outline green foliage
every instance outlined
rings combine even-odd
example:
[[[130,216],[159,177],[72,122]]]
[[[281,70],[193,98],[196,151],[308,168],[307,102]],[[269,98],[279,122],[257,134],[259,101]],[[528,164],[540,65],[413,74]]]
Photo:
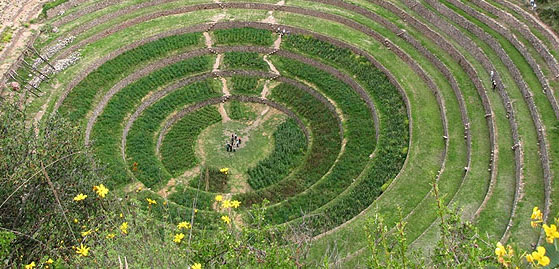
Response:
[[[42,15],[46,16],[47,15],[47,11],[60,5],[64,3],[68,2],[68,0],[55,0],[48,2],[43,5],[42,11]]]
[[[184,77],[210,70],[212,61],[214,57],[207,55],[192,58],[167,66],[148,75],[127,86],[113,96],[98,119],[93,128],[91,136],[94,143],[93,146],[96,157],[107,165],[106,169],[111,176],[111,180],[105,183],[109,186],[118,186],[129,182],[131,178],[131,174],[125,169],[125,165],[120,151],[120,145],[123,128],[122,123],[127,114],[132,114],[145,96],[152,91]],[[171,176],[168,172],[162,170],[158,177],[145,182],[146,186],[151,187],[157,184],[164,185]]]
[[[53,257],[66,255],[73,252],[66,248],[79,234],[67,225],[74,218],[83,219],[96,212],[98,208],[78,208],[73,201],[73,197],[82,192],[93,197],[92,187],[105,179],[98,173],[98,168],[92,160],[92,156],[84,146],[81,133],[64,119],[56,115],[46,118],[40,127],[28,124],[25,115],[6,100],[0,107],[0,154],[2,160],[0,167],[0,227],[13,231],[17,238],[12,241],[11,236],[3,233],[2,245],[11,241],[11,248],[7,256],[7,263],[2,266],[11,267],[20,264],[26,264],[31,260],[37,260],[45,255]],[[2,246],[0,250],[7,250]]]
[[[10,27],[6,27],[2,33],[0,35],[0,51],[2,51],[7,43],[8,43],[12,40],[13,34],[13,29]]]
[[[258,29],[246,27],[246,28],[223,29],[217,30],[213,32],[215,43],[217,45],[253,45],[268,46],[272,46],[276,38],[274,34],[267,30],[262,29]]]
[[[127,140],[126,151],[127,162],[136,178],[140,181],[149,186],[153,186],[158,183],[156,180],[170,173],[170,176],[178,176],[185,170],[194,166],[197,162],[193,155],[176,155],[172,154],[172,158],[177,158],[177,160],[171,162],[169,167],[165,167],[156,156],[155,149],[158,133],[164,121],[172,112],[180,109],[189,104],[205,100],[208,98],[220,96],[220,94],[212,84],[213,80],[207,80],[183,87],[172,92],[147,108],[137,119],[132,126],[128,134]],[[181,147],[187,142],[194,143],[185,136],[179,138]]]
[[[183,173],[187,169],[194,166],[197,162],[195,155],[195,147],[198,136],[202,130],[217,122],[221,121],[221,116],[215,107],[211,106],[207,106],[187,115],[180,120],[176,122],[166,135],[162,143],[161,152],[162,163],[168,170],[171,174],[177,176]]]
[[[366,58],[355,54],[350,50],[337,47],[308,36],[296,35],[288,35],[282,44],[286,49],[314,57],[326,62],[340,69],[352,74],[374,100],[381,125],[381,132],[376,150],[376,156],[382,156],[382,158],[374,158],[368,171],[361,179],[357,180],[341,195],[337,197],[305,221],[311,222],[310,227],[315,228],[315,232],[319,233],[331,229],[352,218],[371,204],[381,192],[382,185],[396,176],[400,170],[405,160],[407,152],[401,150],[408,145],[409,133],[407,123],[407,115],[403,100],[399,93],[382,72],[374,67]],[[310,67],[290,60],[286,60],[282,59],[277,66],[283,70],[288,70],[293,73],[309,73],[314,72]],[[311,75],[300,75],[305,78]]]
[[[140,67],[148,64],[175,51],[195,47],[201,45],[201,33],[188,33],[190,34],[177,35],[164,38],[148,43],[123,53],[115,58],[106,62],[94,71],[92,72],[75,87],[70,92],[59,110],[61,114],[68,117],[73,122],[83,120],[88,111],[90,111],[95,99],[95,97],[106,92],[115,84],[127,76]]]
[[[257,117],[256,113],[246,104],[238,101],[233,100],[233,101],[228,102],[228,109],[229,117],[233,120],[245,120],[243,121],[253,120]]]
[[[16,237],[13,232],[4,231],[0,231],[0,261],[3,261],[8,258],[8,254],[12,253],[11,252],[12,247],[12,243],[16,238]]]
[[[204,193],[186,187],[179,183],[173,193],[168,196],[168,200],[164,199],[160,195],[149,190],[144,190],[140,191],[134,196],[130,197],[128,205],[145,211],[149,211],[157,220],[169,223],[176,223],[190,219],[193,213],[196,213],[196,221],[207,229],[214,229],[219,222],[219,213],[210,209],[213,201],[213,195],[202,197],[198,194]],[[147,198],[157,201],[157,205],[148,205]],[[193,211],[193,200],[196,200],[196,212]]]
[[[318,69],[293,60],[277,57],[276,65],[282,70],[287,70],[285,75],[304,80],[316,86],[327,96],[336,103],[337,107],[341,110],[345,121],[344,127],[346,141],[345,150],[331,169],[328,175],[324,176],[310,188],[300,195],[289,198],[286,202],[287,206],[279,206],[268,212],[274,215],[268,217],[279,223],[303,216],[302,212],[296,208],[304,208],[307,213],[322,206],[335,198],[356,180],[365,168],[369,160],[369,155],[373,152],[375,145],[374,127],[371,115],[363,100],[347,85],[325,72]]]
[[[256,96],[260,96],[263,86],[260,82],[263,81],[257,77],[239,76],[232,76],[229,81],[230,81],[230,90],[232,94],[247,95]]]
[[[201,168],[201,172],[198,178],[189,182],[189,186],[193,188],[199,188],[199,189],[215,193],[225,193],[229,191],[228,180],[228,174],[220,172],[220,169],[212,167],[206,167],[202,169]]]
[[[265,199],[275,203],[280,202],[287,198],[303,191],[321,178],[324,174],[333,164],[340,150],[341,144],[338,123],[333,113],[321,102],[309,94],[293,86],[285,84],[281,84],[274,88],[269,97],[272,100],[284,105],[293,111],[301,118],[308,119],[313,138],[312,146],[303,163],[292,175],[270,186],[253,192],[238,194],[233,197],[247,206],[260,203]]]
[[[304,134],[294,120],[290,118],[279,126],[273,136],[275,143],[274,149],[270,156],[260,162],[254,167],[248,170],[249,177],[248,182],[251,187],[256,190],[270,185],[279,181],[290,173],[290,171],[302,161],[307,148],[307,142]]]
[[[268,64],[264,61],[263,56],[257,53],[253,52],[228,52],[224,54],[223,63],[225,69],[253,69],[257,70],[268,71]]]
[[[192,215],[172,222],[161,222],[154,216],[155,208],[164,208],[159,203],[146,210],[140,210],[140,204],[146,204],[145,200],[134,200],[126,207],[128,214],[121,218],[111,211],[107,211],[107,220],[96,224],[100,231],[85,239],[85,244],[91,247],[90,257],[76,258],[69,260],[71,267],[90,268],[113,268],[121,266],[132,268],[189,268],[198,262],[204,268],[294,268],[298,264],[303,264],[302,259],[309,245],[304,242],[295,242],[290,245],[282,244],[285,239],[270,235],[283,233],[272,226],[262,225],[263,207],[254,210],[255,214],[244,226],[238,226],[235,222],[237,213],[233,211],[218,215],[216,219],[220,221],[215,229],[208,230],[206,226],[198,221],[201,213],[195,214],[192,220]],[[105,238],[114,227],[125,221],[129,224],[127,235],[119,233],[113,238],[109,239]],[[192,229],[180,228],[176,225],[184,220],[192,225]],[[233,220],[231,224],[226,224],[220,220],[221,215],[226,216]],[[181,240],[174,242],[175,237],[182,234]]]

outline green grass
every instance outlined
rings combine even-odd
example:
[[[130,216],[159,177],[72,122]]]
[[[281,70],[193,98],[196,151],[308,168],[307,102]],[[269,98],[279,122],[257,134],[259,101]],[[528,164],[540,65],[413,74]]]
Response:
[[[93,128],[91,137],[94,141],[94,151],[97,158],[108,165],[106,169],[112,175],[111,181],[106,183],[111,186],[115,186],[128,183],[131,178],[127,170],[123,168],[128,166],[123,162],[119,149],[119,143],[123,128],[121,124],[126,114],[131,113],[146,95],[155,89],[162,87],[180,78],[210,70],[215,57],[211,56],[202,56],[185,60],[158,70],[143,78],[129,85],[113,96],[99,117]],[[160,184],[165,184],[171,176],[163,171],[158,177],[146,179],[147,181],[143,183],[148,187],[154,187]]]
[[[327,33],[344,40],[348,40],[353,41],[361,47],[372,53],[376,57],[391,70],[396,74],[398,79],[403,85],[407,86],[406,90],[410,93],[416,94],[422,96],[427,93],[421,93],[417,91],[414,91],[414,89],[421,89],[420,83],[414,83],[414,79],[417,82],[417,77],[409,69],[403,68],[399,68],[406,65],[397,61],[397,58],[394,58],[391,52],[387,51],[381,46],[368,38],[361,38],[361,35],[352,30],[348,30],[347,28],[331,23],[327,23],[323,25],[317,25],[322,20],[317,20],[306,18],[303,20],[299,20],[292,23],[303,25],[308,29],[316,30],[317,31]],[[512,163],[511,155],[507,149],[510,145],[510,139],[502,138],[503,136],[507,136],[508,124],[502,115],[498,120],[498,129],[500,133],[499,137],[500,149],[501,147],[500,156],[500,162],[499,166],[500,172],[500,177],[498,182],[502,182],[498,189],[502,198],[502,195],[506,195],[501,188],[505,187],[506,181],[501,180],[506,178],[508,172],[510,167]],[[408,173],[402,175],[403,178],[407,178],[412,179],[413,176],[425,176],[427,171],[434,171],[429,167],[433,168],[438,161],[435,157],[431,156],[425,156],[431,158],[423,158],[419,159],[418,155],[413,157],[417,160],[421,160],[420,163],[424,163],[429,164],[424,166],[422,165],[418,165],[422,168],[415,168],[420,169],[419,173],[413,175]],[[438,142],[433,142],[436,140],[423,140],[423,134],[425,133],[429,133],[433,135],[433,137],[441,137],[438,133],[434,131],[420,133],[422,136],[422,140],[414,140],[414,143],[420,143],[421,147],[417,146],[416,150],[421,148],[422,154],[425,148],[430,146],[430,143],[439,146]],[[451,150],[449,153],[449,162],[458,163],[460,162],[459,158],[464,157],[457,154],[459,152],[458,145],[454,144],[454,146],[451,141]],[[425,115],[419,113],[435,112],[429,110],[434,109],[430,107],[422,108],[423,110],[420,112],[414,112],[414,116],[415,122],[419,124],[423,124],[423,122],[417,122],[426,116]],[[473,169],[480,174],[485,175],[488,173],[484,172],[483,164],[487,157],[483,158],[480,157],[478,161],[478,169]],[[434,72],[432,66],[425,69],[434,76],[438,84],[445,85],[439,81],[443,80],[440,74]],[[281,17],[277,20],[286,20],[286,18],[296,18],[297,16],[282,14],[278,11],[277,17]],[[447,91],[443,91],[443,94],[447,100],[447,103],[450,107],[454,107],[455,105],[448,102],[452,96]],[[414,193],[412,198],[410,200],[414,199],[416,197],[421,197],[423,191],[427,189],[427,188],[420,186],[417,195]],[[497,96],[493,95],[492,94],[491,99],[495,107],[496,106],[500,106],[501,104]],[[483,152],[487,152],[487,148],[484,148],[484,143],[487,144],[486,140],[484,140],[478,144],[478,149],[483,149]],[[548,113],[542,110],[542,118],[546,124],[546,127],[551,121],[545,118]],[[415,107],[424,106],[426,105],[422,102],[418,102],[417,103],[417,99],[411,99],[416,101],[416,102],[411,105]],[[451,112],[454,110],[449,110],[449,119],[456,119],[456,112]],[[470,99],[469,102],[478,102],[475,93],[470,95]],[[482,114],[475,110],[475,106],[474,109],[470,109],[469,113],[472,115],[476,115],[478,116]],[[455,186],[455,184],[450,184],[450,181],[444,181],[443,183],[448,183],[449,193],[452,193],[452,186]],[[409,52],[413,52],[414,50],[407,47],[403,46],[404,50]],[[418,61],[422,62],[422,66],[426,66],[425,61],[417,57]],[[524,117],[527,115],[523,114],[518,116],[529,121],[529,117]],[[471,176],[477,179],[479,178],[484,179],[488,178],[485,176]],[[455,124],[456,128],[451,129],[452,132],[456,132],[460,129]],[[424,130],[424,127],[421,128],[414,126],[414,130]],[[432,44],[427,47],[435,53],[436,49],[432,49]],[[497,108],[496,113],[502,112],[502,107],[501,109]],[[524,121],[522,126],[526,126],[529,124]],[[479,122],[483,123],[483,119],[479,117]],[[450,135],[455,138],[456,134],[455,133]],[[479,154],[479,156],[488,156],[485,154]],[[482,71],[477,64],[478,71]],[[437,114],[432,114],[433,118],[437,116]],[[506,211],[506,209],[501,208],[501,211]],[[468,89],[467,86],[463,86],[464,89]],[[529,169],[534,165],[529,165],[528,168]],[[457,179],[453,179],[453,183],[457,181]],[[459,69],[458,67],[454,67],[454,70]],[[529,141],[534,141],[531,139],[526,139]],[[471,125],[476,126],[475,122]],[[256,90],[253,94],[257,94]],[[334,26],[329,29],[327,29],[331,26]],[[465,84],[460,85],[467,85],[467,83],[463,83]],[[456,156],[451,155],[456,153]],[[419,183],[419,180],[414,181]],[[451,62],[447,60],[446,63]],[[519,101],[521,102],[521,95]],[[420,98],[419,98],[419,100],[425,100]],[[537,103],[539,108],[541,106]],[[483,126],[479,128],[484,129]],[[492,212],[499,212],[496,210]],[[412,181],[405,181],[408,182],[414,182]],[[423,39],[422,42],[426,42]],[[483,77],[487,77],[484,74]],[[462,80],[468,80],[466,78]],[[376,99],[375,102],[379,102]],[[549,138],[551,142],[552,138]],[[474,138],[474,144],[476,141]],[[435,152],[432,149],[431,152]],[[427,180],[424,177],[423,180]],[[395,183],[399,183],[396,180]],[[394,201],[398,201],[395,198]],[[338,31],[338,33],[334,32]],[[474,130],[473,133],[478,134],[474,132]],[[481,138],[481,136],[477,136]],[[475,167],[474,165],[471,167]],[[417,115],[424,115],[420,116]]]
[[[163,140],[161,148],[161,162],[173,176],[177,177],[188,169],[194,167],[198,162],[195,153],[195,148],[198,143],[198,137],[202,131],[212,125],[221,121],[221,116],[214,106],[203,108],[187,115],[173,125]]]
[[[256,77],[240,76],[233,76],[228,79],[228,84],[230,88],[230,92],[233,94],[245,95],[258,96],[261,94],[264,82],[264,80]]]
[[[148,182],[150,179],[155,178],[164,170],[176,177],[189,168],[193,167],[197,162],[196,158],[192,154],[188,154],[183,147],[183,143],[187,143],[189,137],[185,134],[182,143],[175,145],[175,153],[163,155],[167,151],[162,151],[163,165],[157,157],[155,151],[155,145],[160,127],[168,116],[172,113],[188,105],[213,97],[220,97],[220,92],[217,86],[212,84],[213,80],[209,80],[189,85],[170,93],[146,109],[134,123],[129,132],[127,137],[126,152],[126,159],[127,163],[133,166],[136,164],[136,168],[132,170],[135,177],[142,182]],[[214,118],[204,118],[207,120],[214,120]],[[168,137],[171,140],[172,144],[177,142]],[[167,148],[167,144],[164,144],[163,150]],[[170,157],[171,161],[167,161]]]
[[[199,149],[197,149],[197,155],[203,159],[206,165],[219,168],[230,168],[229,174],[232,176],[242,176],[244,179],[248,170],[259,162],[267,157],[272,151],[275,142],[272,136],[277,127],[285,118],[283,114],[278,114],[262,122],[259,126],[252,125],[252,123],[241,121],[218,122],[209,128],[200,136],[198,140],[201,144]],[[234,152],[226,152],[226,143],[229,142],[233,133],[237,134],[241,139],[241,147]]]
[[[165,56],[177,50],[196,47],[201,45],[201,33],[193,33],[182,35],[172,36],[155,41],[126,52],[111,60],[106,62],[96,70],[92,72],[73,89],[64,101],[63,105],[59,109],[60,113],[75,122],[83,119],[85,115],[92,107],[95,97],[106,92],[116,83],[130,74],[140,66],[147,64],[157,59]]]
[[[531,214],[531,209],[536,205],[543,205],[543,177],[541,163],[539,158],[536,134],[527,105],[524,101],[518,87],[514,87],[513,90],[508,90],[509,95],[518,101],[514,107],[519,127],[519,133],[523,140],[524,158],[524,198],[518,203],[517,216],[514,223],[513,232],[517,228],[524,231],[530,231],[530,224],[528,218],[523,217]],[[541,94],[541,86],[535,75],[523,57],[510,42],[481,22],[444,1],[443,2],[458,13],[477,25],[492,36],[498,41],[521,72],[524,80],[533,91],[536,103],[540,99],[537,106],[539,110],[551,110],[550,105],[545,95]],[[527,245],[535,240],[535,234],[527,232],[521,233],[516,232],[511,240]],[[513,85],[513,79],[509,80]]]
[[[255,70],[268,71],[269,69],[268,64],[264,61],[263,56],[253,52],[226,52],[224,56],[222,64],[223,65],[223,69],[227,70],[236,69],[246,69]]]
[[[217,30],[213,32],[213,36],[214,44],[219,46],[224,44],[231,45],[251,45],[268,46],[272,46],[277,36],[271,32],[266,30],[247,27],[245,28],[227,29],[221,30]]]
[[[307,149],[307,142],[304,134],[293,119],[288,119],[287,121],[278,126],[273,135],[274,141],[274,148],[271,154],[265,159],[261,161],[255,166],[249,169],[247,172],[249,176],[248,183],[254,189],[259,189],[277,182],[289,174],[289,172],[301,162]]]
[[[256,120],[257,116],[257,112],[249,105],[248,104],[233,100],[233,101],[228,102],[225,106],[225,108],[229,116],[232,120],[247,121],[252,121]]]

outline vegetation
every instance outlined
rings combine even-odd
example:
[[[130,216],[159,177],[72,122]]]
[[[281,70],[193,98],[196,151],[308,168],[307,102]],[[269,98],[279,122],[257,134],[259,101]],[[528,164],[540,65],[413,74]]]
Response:
[[[212,81],[203,81],[186,86],[171,93],[146,109],[138,119],[133,124],[128,134],[126,146],[126,151],[127,163],[136,179],[150,186],[157,183],[150,182],[161,176],[161,171],[165,171],[172,176],[178,176],[186,169],[196,165],[196,160],[193,155],[175,155],[169,156],[161,154],[163,158],[174,157],[179,159],[175,162],[171,161],[167,163],[162,164],[155,152],[156,143],[161,126],[166,118],[174,112],[181,109],[185,106],[204,100],[211,97],[216,97],[220,95],[215,86],[210,83]],[[180,144],[183,148],[186,141],[195,142],[184,133],[179,139]],[[173,141],[176,147],[177,141]],[[167,149],[164,143],[163,148]]]
[[[14,266],[27,263],[44,256],[57,260],[74,254],[70,247],[78,242],[74,239],[80,237],[74,219],[82,220],[90,218],[100,208],[75,206],[73,199],[77,194],[91,190],[92,186],[97,185],[105,180],[88,149],[84,147],[79,130],[72,127],[66,119],[54,115],[46,119],[41,126],[28,125],[25,113],[15,108],[12,104],[5,102],[0,105],[0,155],[2,159],[0,166],[0,223],[0,254],[3,266]],[[35,127],[39,128],[36,134]]]
[[[221,117],[216,108],[212,106],[208,106],[200,109],[187,115],[175,123],[166,135],[161,146],[161,156],[162,162],[172,175],[177,176],[181,174],[187,169],[193,167],[197,162],[194,152],[198,137],[201,131],[211,125],[221,121]]]
[[[340,68],[346,68],[354,74],[364,87],[375,99],[376,108],[380,115],[380,120],[383,124],[380,139],[377,144],[376,155],[383,158],[374,158],[369,171],[366,175],[355,182],[348,190],[320,209],[320,214],[313,215],[309,221],[316,231],[325,231],[340,224],[356,215],[368,206],[381,192],[382,185],[396,175],[404,162],[407,152],[407,134],[405,110],[401,97],[387,79],[364,58],[356,55],[346,49],[339,48],[312,38],[298,35],[290,35],[285,41],[285,45],[291,49],[307,55],[309,50],[315,55],[334,64]],[[296,62],[280,58],[274,59],[274,63],[279,62],[279,68],[296,74],[300,73],[304,77],[312,77],[304,73],[317,72],[311,68]],[[326,80],[325,78],[315,79],[315,83]],[[364,139],[359,140],[362,144]],[[327,88],[326,85],[320,88]]]
[[[266,188],[263,188],[257,191],[235,195],[235,199],[240,201],[247,206],[261,203],[265,198],[274,204],[303,191],[309,186],[320,179],[328,169],[333,165],[340,150],[341,145],[339,129],[334,115],[318,100],[309,94],[290,85],[284,84],[279,84],[272,92],[270,99],[286,106],[299,115],[300,118],[304,118],[308,120],[313,137],[313,140],[310,151],[302,165],[290,176]]]
[[[289,119],[277,127],[278,128],[274,134],[274,149],[271,155],[257,164],[258,165],[248,170],[249,179],[248,180],[249,185],[255,190],[265,187],[277,182],[289,174],[291,170],[295,167],[302,161],[307,148],[306,137],[299,127],[293,119]]]
[[[228,112],[229,117],[233,120],[240,120],[244,121],[255,120],[257,116],[255,112],[251,109],[251,107],[244,103],[237,101],[232,101],[228,102]]]
[[[42,10],[42,15],[46,17],[47,15],[48,10],[52,9],[64,3],[68,2],[68,0],[52,0],[54,1],[50,1],[44,4]]]
[[[0,109],[0,267],[23,268],[338,268],[555,268],[559,267],[559,221],[556,217],[559,182],[542,175],[556,175],[559,161],[559,126],[552,96],[557,99],[556,69],[557,43],[529,14],[537,14],[557,32],[558,0],[538,0],[538,9],[519,12],[508,1],[422,0],[416,5],[409,1],[288,1],[258,0],[232,9],[203,0],[182,0],[159,3],[142,0],[104,1],[101,9],[96,0],[89,0],[49,19],[45,14],[68,0],[54,0],[43,5],[41,20],[47,20],[34,47],[44,53],[64,37],[76,36],[51,57],[52,63],[75,51],[82,55],[78,63],[42,82],[38,98],[23,92],[2,94]],[[226,80],[231,94],[261,97],[264,86],[270,86],[266,98],[288,109],[298,121],[272,109],[262,114],[265,105],[226,101],[223,112],[210,105],[191,111],[168,128],[161,145],[156,145],[164,124],[186,108],[223,95],[219,79],[198,80],[185,86],[184,81],[203,74],[209,77],[217,57],[204,48],[206,55],[184,59],[184,53],[205,47],[201,32],[183,34],[192,31],[207,31],[214,46],[238,46],[237,52],[224,53],[220,70],[281,70],[281,76],[271,79],[236,74]],[[240,46],[273,47],[276,40],[282,49],[265,57]],[[223,149],[232,132],[243,138],[243,146],[233,153]],[[84,146],[82,128],[94,118],[90,145]],[[149,42],[117,56],[113,51],[149,38]],[[28,63],[17,72],[24,81],[32,81],[33,75]],[[491,92],[490,71],[502,81],[504,87]],[[11,40],[12,28],[0,33],[0,49]],[[57,114],[49,114],[52,104],[69,91]],[[32,64],[36,55],[28,55],[23,59]],[[278,39],[284,24],[289,32]],[[99,61],[103,62],[96,70],[88,69]],[[522,143],[515,146],[516,130]],[[496,8],[513,16],[500,16]],[[263,29],[236,26],[257,25]]]
[[[223,64],[225,69],[253,69],[257,70],[268,71],[268,65],[264,60],[262,56],[257,53],[253,52],[228,52],[224,54]]]
[[[545,23],[549,25],[554,29],[556,33],[559,33],[559,1],[555,0],[538,0],[539,4],[537,12],[540,17]]]
[[[275,34],[267,30],[262,29],[258,29],[248,27],[244,28],[240,28],[217,30],[213,32],[215,40],[215,45],[251,45],[268,46],[272,46],[276,38]]]
[[[228,185],[228,168],[223,168],[219,169],[214,167],[204,167],[201,171],[199,177],[190,181],[189,184],[190,187],[199,189],[210,192],[219,193],[225,193],[230,191],[230,187]]]
[[[232,94],[245,95],[260,96],[263,87],[262,83],[262,79],[256,77],[240,76],[233,76],[229,79],[230,85],[230,90]]]
[[[13,29],[10,27],[6,27],[0,34],[0,51],[2,51],[4,49],[5,45],[9,43],[12,39],[13,35]]]
[[[113,59],[108,61],[92,72],[75,87],[71,91],[59,109],[60,113],[75,122],[83,119],[85,115],[91,108],[97,94],[103,94],[119,81],[141,66],[146,65],[155,60],[180,49],[192,48],[197,45],[201,45],[202,34],[198,33],[189,33],[191,34],[178,35],[160,39],[146,44],[126,52]]]

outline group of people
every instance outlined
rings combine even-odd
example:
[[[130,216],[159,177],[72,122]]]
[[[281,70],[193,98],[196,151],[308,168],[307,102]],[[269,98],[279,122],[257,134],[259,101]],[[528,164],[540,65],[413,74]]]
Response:
[[[276,31],[276,33],[277,33],[282,36],[285,35],[291,34],[290,33],[290,31],[285,29],[286,28],[282,29],[279,26]]]
[[[242,141],[240,137],[233,133],[231,136],[231,140],[226,143],[226,151],[229,152],[236,152],[236,149],[239,148],[240,145]]]

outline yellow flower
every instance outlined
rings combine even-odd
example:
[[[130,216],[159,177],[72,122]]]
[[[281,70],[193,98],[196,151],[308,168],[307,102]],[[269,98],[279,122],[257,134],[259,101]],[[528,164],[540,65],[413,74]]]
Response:
[[[230,224],[231,220],[228,216],[222,216],[221,219],[222,221],[228,224]]]
[[[534,207],[533,210],[531,217],[531,219],[536,220],[541,220],[543,218],[543,214],[541,212],[538,207]]]
[[[506,255],[507,253],[504,246],[503,246],[500,241],[499,243],[498,241],[497,246],[495,250],[495,254],[500,258]]]
[[[231,204],[229,200],[224,200],[222,203],[222,207],[226,209],[231,207]]]
[[[550,262],[550,261],[549,257],[545,256],[546,251],[544,247],[538,246],[536,250],[530,254],[526,256],[527,261],[533,263],[536,261],[538,262],[538,265],[545,266],[547,266]]]
[[[77,195],[72,199],[77,202],[80,201],[85,200],[87,197],[87,195],[85,195],[82,193],[81,193]]]
[[[115,237],[117,235],[113,233],[109,233],[106,237],[107,239],[111,239]]]
[[[99,184],[101,185],[95,186],[94,185],[93,190],[97,193],[99,197],[104,198],[105,198],[106,194],[108,194],[109,190],[103,184]]]
[[[153,205],[152,204],[154,205],[157,204],[157,201],[153,200],[149,198],[146,198],[147,201],[149,205]]]
[[[178,234],[175,234],[173,241],[176,243],[181,243],[181,242],[185,235],[182,233]]]
[[[531,254],[527,254],[526,257],[527,262],[531,263],[535,263],[533,262],[535,261],[532,255]]]
[[[234,201],[231,201],[231,206],[234,208],[238,208],[240,206],[241,202],[236,200],[232,200]]]
[[[223,200],[223,196],[221,195],[216,195],[215,197],[215,201],[219,202]]]
[[[123,218],[124,217],[122,213],[120,213],[119,216],[121,218]]]
[[[545,256],[544,256],[538,261],[538,265],[545,266],[549,265],[550,261],[549,257]]]
[[[227,175],[229,170],[229,168],[224,168],[220,169],[220,172]]]
[[[79,222],[77,218],[74,218],[73,222],[76,223],[78,223]]]
[[[546,234],[546,241],[551,244],[552,242],[553,244],[554,239],[559,238],[559,233],[555,224],[553,224],[550,226],[549,226],[546,224],[544,224],[543,227]]]
[[[202,265],[199,263],[194,263],[191,267],[190,265],[190,269],[202,269]]]
[[[47,264],[51,264],[55,262],[50,258],[45,262]]]
[[[89,248],[85,246],[82,244],[79,245],[81,246],[77,248],[76,253],[84,257],[88,256]]]
[[[124,222],[120,225],[120,229],[122,233],[127,234],[128,224],[127,222]]]
[[[198,209],[194,209],[194,213],[198,213]]]
[[[163,204],[165,207],[167,205],[167,201],[164,201]]]
[[[26,265],[25,264],[25,269],[31,269],[35,267],[36,267],[36,266],[35,262],[31,262],[30,264]]]
[[[86,237],[87,235],[91,234],[92,230],[88,230],[88,231],[81,232],[82,237]]]
[[[177,226],[178,229],[182,229],[182,228],[186,229],[190,229],[191,228],[191,224],[189,222],[183,221],[184,222],[180,222]]]

